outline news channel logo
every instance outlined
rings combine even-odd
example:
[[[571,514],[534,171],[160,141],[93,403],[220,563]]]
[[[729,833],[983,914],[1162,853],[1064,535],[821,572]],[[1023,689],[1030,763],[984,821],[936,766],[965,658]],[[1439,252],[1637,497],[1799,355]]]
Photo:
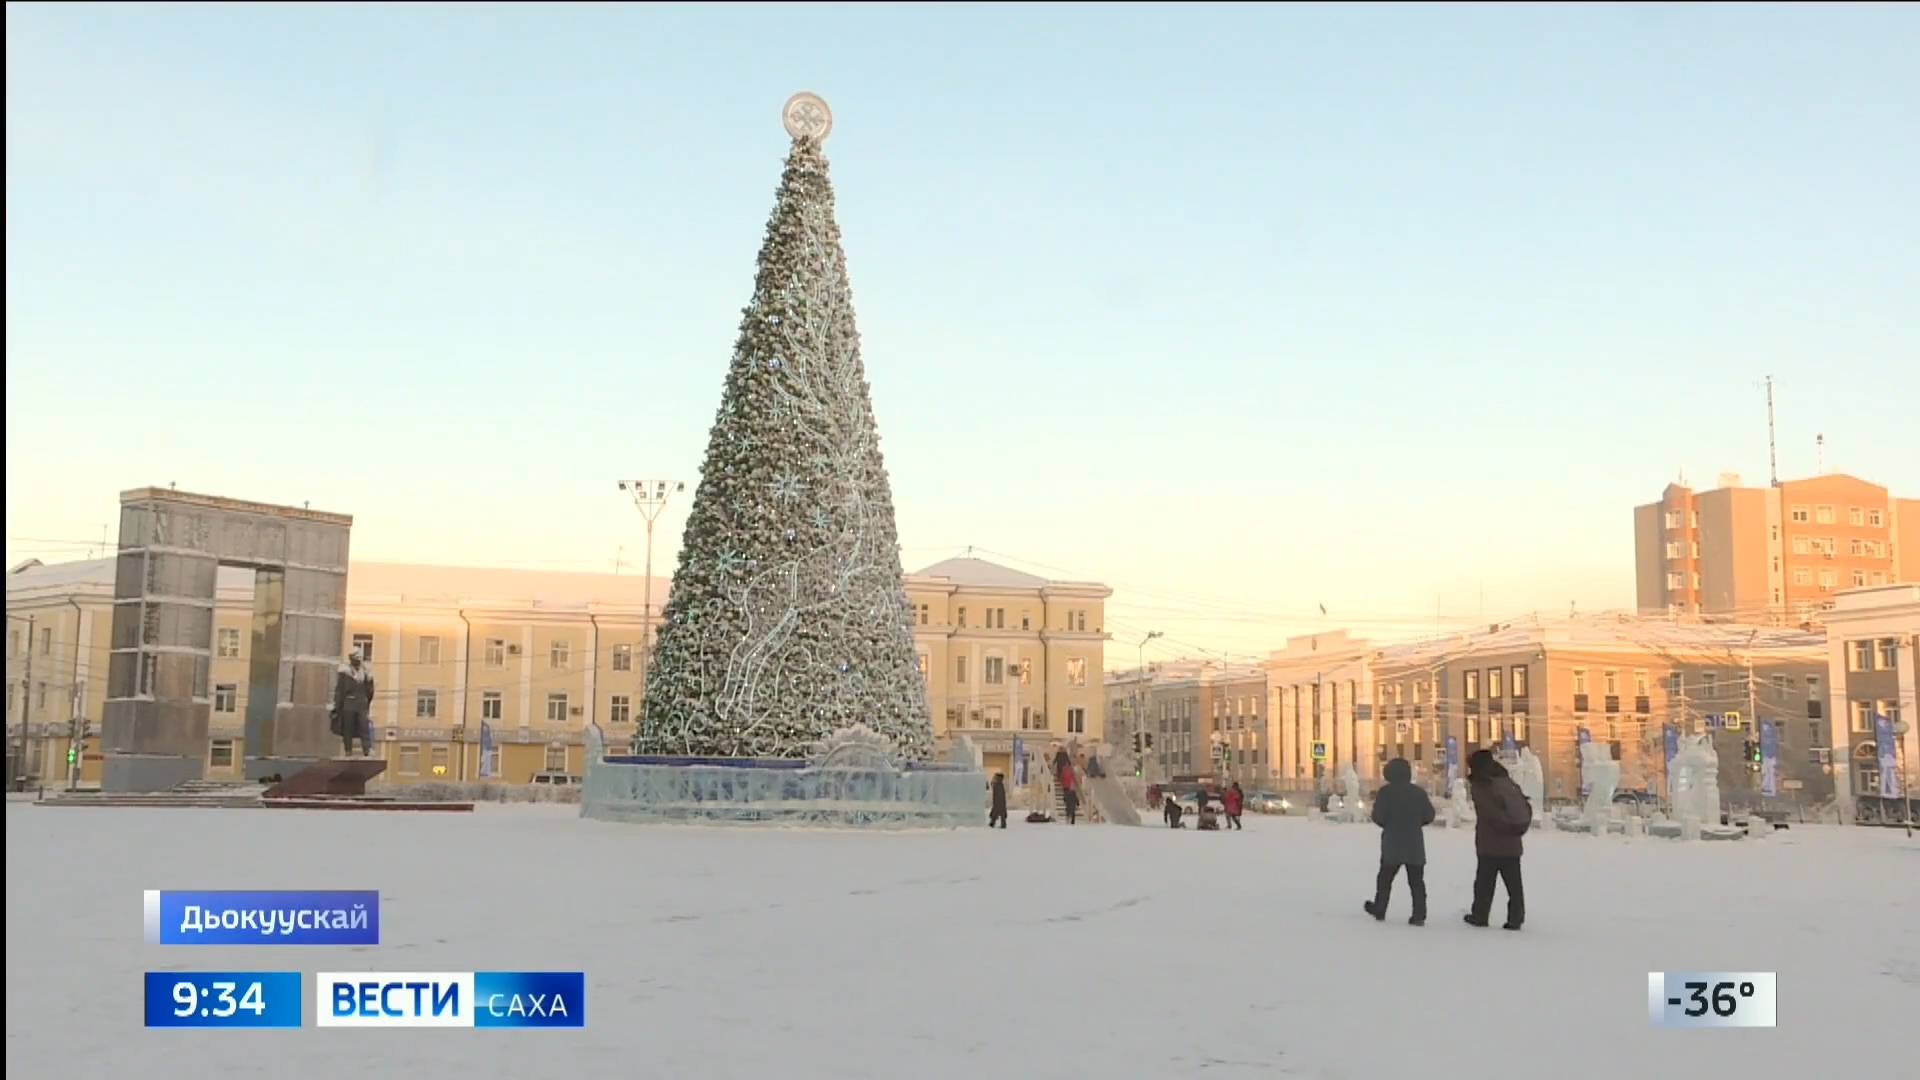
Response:
[[[584,1028],[586,1003],[584,972],[477,971],[471,972],[322,972],[315,975],[315,1025],[321,1027],[525,1028]]]
[[[1656,1027],[1686,1029],[1701,1028],[1776,1028],[1775,972],[1650,972],[1648,976],[1648,1003],[1651,1023]]]
[[[273,891],[179,891],[145,890],[144,895],[144,927],[146,943],[168,945],[288,944],[295,945],[370,945],[379,944],[379,895],[371,890]]]

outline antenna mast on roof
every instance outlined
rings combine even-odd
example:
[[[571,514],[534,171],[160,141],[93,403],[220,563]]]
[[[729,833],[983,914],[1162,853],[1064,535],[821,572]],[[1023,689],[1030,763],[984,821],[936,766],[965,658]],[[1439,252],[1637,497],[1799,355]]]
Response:
[[[1777,459],[1775,429],[1775,418],[1772,379],[1769,374],[1765,380],[1767,405],[1770,472],[1770,486],[1778,488],[1779,484],[1777,469]]]

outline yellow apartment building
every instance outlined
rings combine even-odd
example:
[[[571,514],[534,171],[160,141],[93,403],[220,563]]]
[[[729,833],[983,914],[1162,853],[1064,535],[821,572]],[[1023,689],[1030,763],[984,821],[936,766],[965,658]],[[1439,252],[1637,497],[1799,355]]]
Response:
[[[585,725],[598,722],[616,746],[631,736],[640,708],[647,649],[643,637],[647,605],[664,603],[668,583],[656,579],[651,597],[640,576],[357,562],[350,569],[343,651],[359,648],[373,669],[377,689],[372,718],[377,751],[389,762],[383,783],[492,780],[526,784],[541,772],[577,776],[583,771]],[[974,737],[990,768],[1006,768],[1015,734],[1037,752],[1056,740],[1100,738],[1104,723],[1099,682],[1103,659],[1105,586],[1051,582],[976,559],[954,559],[905,578],[936,737],[962,732]],[[113,559],[50,565],[28,562],[9,573],[7,655],[9,758],[25,745],[23,773],[50,786],[99,782],[99,742],[112,620]],[[253,579],[251,571],[222,569],[218,585],[208,686],[210,718],[205,777],[238,781],[243,775]],[[70,770],[67,757],[77,725],[87,732]],[[481,723],[492,738],[483,761]]]

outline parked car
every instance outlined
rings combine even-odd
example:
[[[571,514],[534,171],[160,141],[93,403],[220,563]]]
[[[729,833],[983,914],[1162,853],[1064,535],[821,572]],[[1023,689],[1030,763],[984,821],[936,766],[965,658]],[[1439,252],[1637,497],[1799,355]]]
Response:
[[[1246,807],[1256,813],[1271,814],[1289,814],[1294,808],[1293,802],[1281,794],[1270,792],[1253,792],[1248,795]]]
[[[544,771],[535,774],[531,780],[535,785],[565,786],[578,785],[582,780],[578,775],[557,771]]]
[[[1649,810],[1656,808],[1659,800],[1650,792],[1643,790],[1618,790],[1613,797],[1613,803],[1629,805],[1638,809]]]

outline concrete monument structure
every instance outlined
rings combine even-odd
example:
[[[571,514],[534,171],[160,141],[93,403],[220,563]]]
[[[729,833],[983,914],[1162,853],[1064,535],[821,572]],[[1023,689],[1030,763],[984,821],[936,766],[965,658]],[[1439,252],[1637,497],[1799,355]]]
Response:
[[[208,746],[216,582],[221,565],[253,569],[256,575],[245,727],[248,778],[287,773],[335,751],[327,713],[341,656],[351,517],[149,487],[122,493],[107,694],[103,718],[103,790],[126,792],[163,790],[203,775]]]

